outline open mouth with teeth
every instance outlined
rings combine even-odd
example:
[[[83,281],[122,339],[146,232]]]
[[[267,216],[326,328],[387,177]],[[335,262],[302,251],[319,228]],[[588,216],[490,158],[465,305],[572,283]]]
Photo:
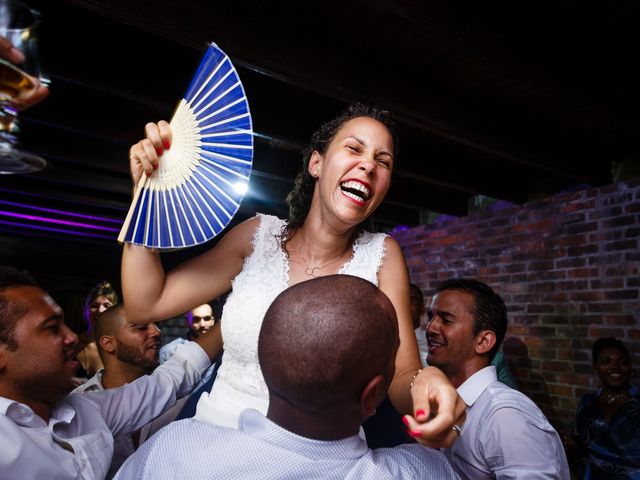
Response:
[[[444,344],[436,341],[430,338],[428,340],[428,347],[430,352],[436,351],[438,349],[445,346]]]
[[[340,187],[343,194],[357,203],[363,205],[371,196],[370,187],[358,181],[348,180],[340,184]]]

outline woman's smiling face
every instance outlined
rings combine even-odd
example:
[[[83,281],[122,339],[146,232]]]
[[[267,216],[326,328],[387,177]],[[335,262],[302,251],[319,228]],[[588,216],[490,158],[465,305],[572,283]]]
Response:
[[[355,225],[363,221],[379,206],[389,189],[394,162],[393,140],[389,131],[381,122],[368,117],[357,117],[346,122],[337,132],[324,155],[314,152],[309,163],[309,173],[318,179],[313,196],[318,197],[322,205],[330,208],[339,219],[350,225]]]
[[[602,382],[603,386],[610,387],[624,387],[629,384],[631,375],[631,365],[628,355],[617,347],[611,346],[602,350],[595,361],[594,367]]]

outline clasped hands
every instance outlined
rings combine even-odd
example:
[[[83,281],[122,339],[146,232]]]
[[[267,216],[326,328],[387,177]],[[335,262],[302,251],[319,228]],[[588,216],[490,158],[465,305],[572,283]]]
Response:
[[[451,446],[462,433],[464,421],[466,417],[466,405],[444,374],[438,369],[434,367],[427,367],[418,374],[411,387],[411,393],[413,401],[414,416],[406,415],[402,419],[408,428],[410,435],[415,438],[417,442],[423,445],[435,448],[446,448]]]

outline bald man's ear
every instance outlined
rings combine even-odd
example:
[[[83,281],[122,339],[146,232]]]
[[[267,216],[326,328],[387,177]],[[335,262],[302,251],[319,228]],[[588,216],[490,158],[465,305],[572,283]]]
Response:
[[[476,341],[475,352],[480,355],[485,354],[491,351],[495,345],[497,340],[495,332],[490,330],[484,330],[479,333],[476,337]]]
[[[360,399],[360,406],[363,420],[375,414],[377,406],[382,402],[387,393],[387,383],[383,375],[377,375],[371,380],[370,380],[363,390]]]
[[[116,349],[116,342],[114,337],[110,335],[104,335],[99,338],[98,343],[101,349],[110,354],[114,353]]]

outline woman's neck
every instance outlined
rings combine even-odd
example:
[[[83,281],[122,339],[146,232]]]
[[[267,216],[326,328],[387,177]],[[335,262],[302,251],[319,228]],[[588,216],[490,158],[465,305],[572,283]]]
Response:
[[[352,243],[352,238],[356,228],[339,229],[333,228],[319,221],[315,221],[308,217],[303,224],[294,234],[292,238],[294,244],[289,248],[302,253],[308,263],[317,264],[321,264],[332,259],[341,254],[346,254],[350,248]]]

